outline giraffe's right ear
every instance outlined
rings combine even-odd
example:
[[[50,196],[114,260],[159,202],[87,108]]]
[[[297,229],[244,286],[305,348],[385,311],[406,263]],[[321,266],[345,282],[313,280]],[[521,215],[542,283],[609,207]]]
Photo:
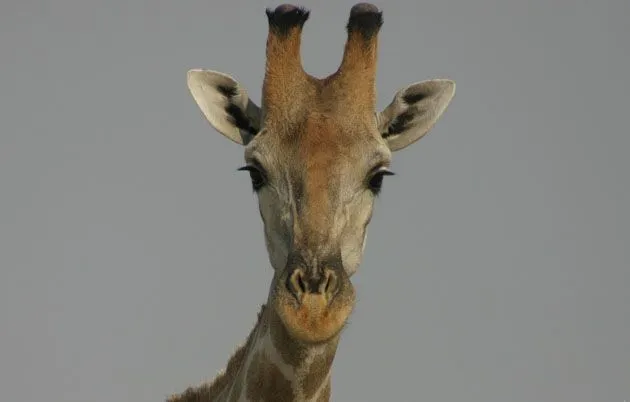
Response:
[[[404,148],[414,143],[428,133],[443,113],[453,98],[455,91],[455,82],[447,79],[434,79],[413,84],[398,91],[390,104],[381,113],[377,114],[377,122],[379,130],[386,141],[391,151],[396,151]]]
[[[187,85],[194,99],[203,113],[210,123],[217,131],[238,144],[245,145],[251,141],[260,129],[260,109],[248,96],[246,90],[242,87],[230,76],[216,71],[194,69],[187,72]]]

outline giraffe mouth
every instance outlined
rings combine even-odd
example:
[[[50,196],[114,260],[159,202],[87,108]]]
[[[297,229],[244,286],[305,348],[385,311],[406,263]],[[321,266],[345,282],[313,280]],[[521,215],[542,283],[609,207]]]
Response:
[[[285,286],[278,286],[273,302],[275,309],[283,324],[291,336],[301,341],[309,343],[319,343],[332,339],[342,331],[354,307],[355,301],[355,290],[348,277],[344,275],[340,280],[335,291],[331,293],[323,292],[303,292],[297,295]]]

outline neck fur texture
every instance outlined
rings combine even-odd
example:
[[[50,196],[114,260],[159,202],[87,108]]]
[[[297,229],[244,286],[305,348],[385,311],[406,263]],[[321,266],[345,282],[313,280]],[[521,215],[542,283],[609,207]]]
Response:
[[[257,324],[250,333],[244,345],[237,349],[230,359],[225,370],[220,373],[212,382],[189,388],[183,393],[169,398],[167,402],[234,401],[275,401],[279,402],[300,401],[329,401],[331,389],[331,371],[339,340],[339,335],[324,343],[316,344],[305,344],[290,337],[279,318],[273,310],[263,305],[258,316]]]

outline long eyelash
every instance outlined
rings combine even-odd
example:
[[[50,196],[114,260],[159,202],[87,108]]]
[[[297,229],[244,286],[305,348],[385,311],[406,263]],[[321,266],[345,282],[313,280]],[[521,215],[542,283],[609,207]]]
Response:
[[[237,171],[248,171],[250,174],[250,178],[252,174],[252,172],[257,172],[261,177],[261,181],[262,179],[263,183],[260,187],[256,188],[256,187],[252,181],[252,186],[251,188],[254,193],[258,193],[265,184],[266,186],[267,178],[266,173],[264,172],[262,168],[252,165],[246,165],[237,169]]]
[[[375,172],[376,172],[383,175],[387,176],[391,176],[396,175],[396,173],[386,168],[380,168],[375,170]]]
[[[392,176],[396,174],[385,167],[378,167],[372,170],[374,171],[370,177],[373,178],[377,175],[386,176]],[[379,187],[377,188],[370,188],[370,190],[373,194],[376,198],[377,197],[381,194],[382,188],[383,187]]]

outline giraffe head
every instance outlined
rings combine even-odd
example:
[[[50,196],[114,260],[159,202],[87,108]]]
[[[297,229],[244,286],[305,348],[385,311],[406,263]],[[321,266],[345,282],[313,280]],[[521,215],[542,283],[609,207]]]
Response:
[[[341,331],[355,303],[355,294],[350,278],[360,265],[374,201],[380,190],[384,177],[393,173],[389,170],[392,152],[405,148],[425,135],[442,114],[454,95],[455,85],[451,80],[437,79],[415,83],[399,90],[385,109],[377,112],[375,86],[378,33],[382,24],[382,14],[371,4],[361,3],[352,7],[347,26],[347,39],[341,64],[335,73],[323,79],[315,78],[303,71],[300,54],[301,32],[310,12],[292,5],[283,5],[267,12],[269,27],[266,49],[266,65],[261,108],[248,98],[247,91],[228,75],[209,70],[191,70],[188,74],[188,86],[202,112],[217,131],[233,141],[244,146],[245,166],[241,169],[249,172],[254,190],[257,194],[270,261],[275,271],[268,301],[290,334],[299,340],[316,343],[329,340]]]

